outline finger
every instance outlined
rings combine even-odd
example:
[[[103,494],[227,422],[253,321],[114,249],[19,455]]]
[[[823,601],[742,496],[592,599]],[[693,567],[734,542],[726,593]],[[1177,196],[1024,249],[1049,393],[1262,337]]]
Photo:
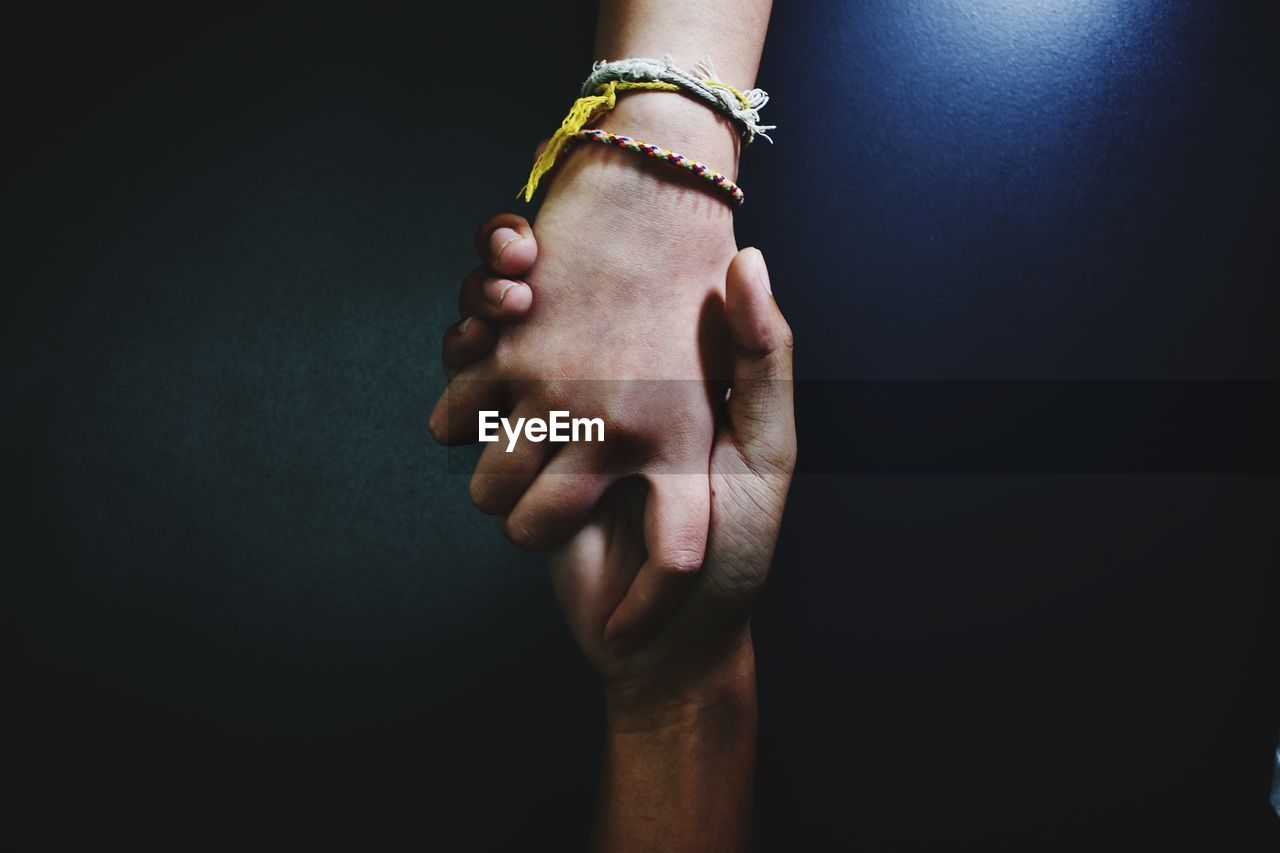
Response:
[[[581,528],[617,477],[613,474],[596,471],[596,456],[579,447],[569,447],[552,458],[520,499],[508,517],[501,522],[503,533],[515,544],[527,550],[539,551],[557,547]]]
[[[505,383],[474,372],[477,368],[461,372],[450,381],[435,406],[429,420],[428,427],[435,440],[442,444],[450,446],[477,442],[479,429],[478,423],[480,411],[500,411],[506,400]]]
[[[535,480],[551,452],[550,444],[545,441],[535,442],[522,435],[514,443],[501,427],[497,432],[497,442],[487,443],[470,481],[470,496],[476,507],[487,514],[498,515],[510,512]],[[517,419],[537,415],[534,411],[518,406],[510,417],[511,424],[517,423]]]
[[[753,452],[762,460],[794,465],[795,441],[792,382],[792,333],[771,294],[768,273],[763,257],[757,249],[749,248],[741,251],[731,260],[726,281],[726,313],[734,350],[733,386],[728,401],[729,420],[735,438],[749,461]]]
[[[549,578],[572,632],[585,649],[599,646],[608,618],[624,597],[644,559],[642,522],[647,486],[641,478],[631,477],[616,482],[593,511],[586,523],[560,548],[553,551],[548,561]]]
[[[526,283],[517,279],[493,275],[486,267],[478,267],[464,279],[459,295],[459,317],[478,316],[500,323],[511,322],[527,313],[533,302],[532,291]]]
[[[504,276],[521,276],[531,269],[537,257],[537,245],[532,228],[526,219],[514,213],[500,213],[491,218],[481,226],[476,235],[476,248],[482,262],[494,272]]]
[[[483,319],[472,316],[468,316],[459,323],[452,325],[445,331],[442,342],[442,360],[447,378],[452,379],[461,370],[481,360],[491,352],[495,341],[494,332],[490,324]]]
[[[687,594],[704,559],[710,511],[709,479],[704,474],[663,474],[649,477],[650,487],[644,518],[645,543],[649,554],[626,595],[608,621],[604,636],[605,645],[616,655],[628,655],[657,633]]]

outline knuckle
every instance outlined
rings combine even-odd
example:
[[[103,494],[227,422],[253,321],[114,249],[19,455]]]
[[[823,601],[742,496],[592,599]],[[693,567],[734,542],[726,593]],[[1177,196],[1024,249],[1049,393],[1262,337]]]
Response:
[[[664,419],[667,431],[679,433],[685,433],[698,429],[706,419],[700,411],[685,401],[671,401],[667,407]]]
[[[447,372],[451,369],[456,370],[464,365],[466,350],[459,341],[457,333],[447,330],[441,343],[441,361]]]
[[[490,357],[498,372],[510,374],[518,365],[521,349],[515,336],[504,334],[498,337],[491,350]]]
[[[619,469],[645,465],[654,458],[660,446],[648,430],[637,424],[624,420],[611,419],[607,414],[603,419],[606,425],[604,443],[598,451],[606,467]]]
[[[535,528],[531,526],[527,519],[521,518],[509,518],[505,527],[505,534],[512,543],[523,550],[532,551],[540,550],[540,538]]]
[[[698,572],[702,567],[704,560],[704,554],[702,550],[689,547],[679,547],[666,550],[659,561],[660,568],[666,572],[678,575],[684,575]]]
[[[449,405],[448,395],[447,391],[437,402],[428,420],[427,427],[434,440],[441,444],[448,444],[449,434],[449,419],[448,415]]]
[[[600,413],[607,427],[609,437],[617,446],[629,448],[638,448],[647,446],[650,442],[648,431],[641,425],[629,419],[625,413],[620,413],[610,408],[606,409]]]
[[[789,353],[794,350],[794,336],[791,327],[784,320],[780,333],[780,344],[783,350]]]
[[[492,478],[481,474],[473,474],[469,484],[469,496],[474,506],[483,513],[493,515],[497,514],[503,510],[499,493]]]
[[[437,443],[446,444],[448,436],[447,429],[443,418],[437,418],[433,417],[428,424],[428,429],[433,438]]]
[[[574,398],[569,382],[549,378],[539,382],[538,395],[541,409],[549,412],[553,410],[572,410],[578,407]]]

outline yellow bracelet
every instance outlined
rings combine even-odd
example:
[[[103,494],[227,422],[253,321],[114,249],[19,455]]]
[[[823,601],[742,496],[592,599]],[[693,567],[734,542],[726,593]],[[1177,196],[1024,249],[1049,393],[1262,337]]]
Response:
[[[679,87],[673,84],[656,81],[648,82],[612,81],[599,86],[599,94],[579,98],[536,160],[526,183],[520,192],[526,202],[530,202],[541,179],[554,165],[560,154],[572,139],[586,126],[603,113],[611,110],[616,106],[617,92],[633,90],[679,91]]]

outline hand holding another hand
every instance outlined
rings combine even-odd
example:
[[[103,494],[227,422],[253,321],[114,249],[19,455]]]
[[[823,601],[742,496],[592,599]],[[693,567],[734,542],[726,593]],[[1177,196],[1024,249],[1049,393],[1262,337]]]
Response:
[[[796,449],[791,386],[791,333],[772,298],[763,257],[753,248],[735,254],[728,266],[722,312],[732,356],[732,392],[709,452],[710,502],[705,562],[684,597],[669,610],[651,608],[640,571],[648,559],[646,493],[664,478],[691,477],[686,473],[655,473],[646,478],[618,478],[588,514],[584,525],[550,556],[553,584],[576,640],[605,678],[613,704],[638,710],[681,713],[690,704],[704,701],[717,684],[715,674],[732,670],[751,649],[747,626],[750,608],[768,572],[795,461]],[[445,333],[444,360],[451,368],[462,368],[484,358],[493,342],[518,329],[526,336],[537,333],[520,325],[542,294],[521,282],[518,301],[490,300],[484,305],[480,275],[473,274],[463,286],[462,309],[472,317],[461,332],[456,326]],[[609,633],[612,615],[625,599],[639,605],[639,620],[653,636],[647,642]],[[522,275],[521,264],[533,265],[539,247],[524,221],[499,217],[491,222],[512,222],[524,235],[519,264],[509,262],[501,268],[510,276]]]
[[[613,148],[589,144],[576,150],[560,164],[538,217],[536,241],[527,222],[513,214],[496,217],[482,228],[477,243],[485,265],[467,277],[460,302],[464,315],[509,323],[497,338],[474,322],[450,341],[459,352],[446,362],[456,372],[431,417],[430,430],[444,444],[471,443],[478,439],[478,412],[498,410],[513,418],[545,417],[552,409],[605,420],[609,434],[604,444],[579,443],[555,448],[548,442],[521,441],[511,453],[498,442],[485,447],[471,480],[471,497],[480,510],[498,516],[505,535],[520,547],[546,552],[579,530],[614,483],[630,477],[645,480],[644,562],[629,595],[617,606],[605,636],[619,653],[647,638],[685,596],[702,563],[711,509],[707,465],[716,431],[716,397],[729,377],[723,309],[725,272],[736,251],[730,207],[694,177]],[[609,117],[627,128],[632,121],[674,140],[692,132],[721,164],[736,159],[736,136],[703,107],[671,95],[656,101],[629,98]]]

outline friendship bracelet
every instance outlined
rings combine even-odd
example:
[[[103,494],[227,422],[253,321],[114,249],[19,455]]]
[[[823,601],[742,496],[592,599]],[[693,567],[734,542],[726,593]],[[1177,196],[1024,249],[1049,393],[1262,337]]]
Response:
[[[679,91],[678,85],[659,81],[610,81],[601,85],[599,94],[581,97],[576,101],[568,114],[536,159],[527,182],[518,195],[523,195],[525,201],[530,202],[541,179],[554,165],[560,154],[581,129],[592,122],[602,113],[612,110],[616,104],[616,98],[619,91],[638,90]]]
[[[740,187],[727,177],[704,165],[683,155],[655,145],[650,145],[634,138],[598,129],[586,129],[578,132],[574,138],[594,141],[626,149],[670,164],[685,170],[709,182],[732,197],[736,206],[743,204],[745,200],[744,194]]]
[[[552,167],[570,141],[581,137],[581,131],[603,113],[614,109],[619,91],[648,90],[680,92],[700,99],[738,124],[748,145],[757,135],[771,141],[766,132],[776,128],[759,124],[759,111],[768,101],[768,94],[759,88],[742,92],[718,80],[708,59],[687,72],[677,68],[669,55],[660,60],[638,58],[611,62],[603,61],[595,63],[592,73],[583,84],[581,95],[536,159],[528,179],[520,192],[526,202],[531,201],[541,179]]]
[[[603,84],[615,81],[645,81],[662,82],[676,86],[681,92],[701,100],[739,125],[745,141],[750,144],[757,135],[772,142],[767,132],[777,128],[760,124],[759,110],[769,102],[768,93],[761,89],[752,89],[742,92],[720,81],[708,57],[688,71],[678,68],[668,54],[660,60],[645,58],[633,58],[611,62],[603,60],[594,64],[592,73],[583,84],[581,91],[583,97],[598,91]]]

